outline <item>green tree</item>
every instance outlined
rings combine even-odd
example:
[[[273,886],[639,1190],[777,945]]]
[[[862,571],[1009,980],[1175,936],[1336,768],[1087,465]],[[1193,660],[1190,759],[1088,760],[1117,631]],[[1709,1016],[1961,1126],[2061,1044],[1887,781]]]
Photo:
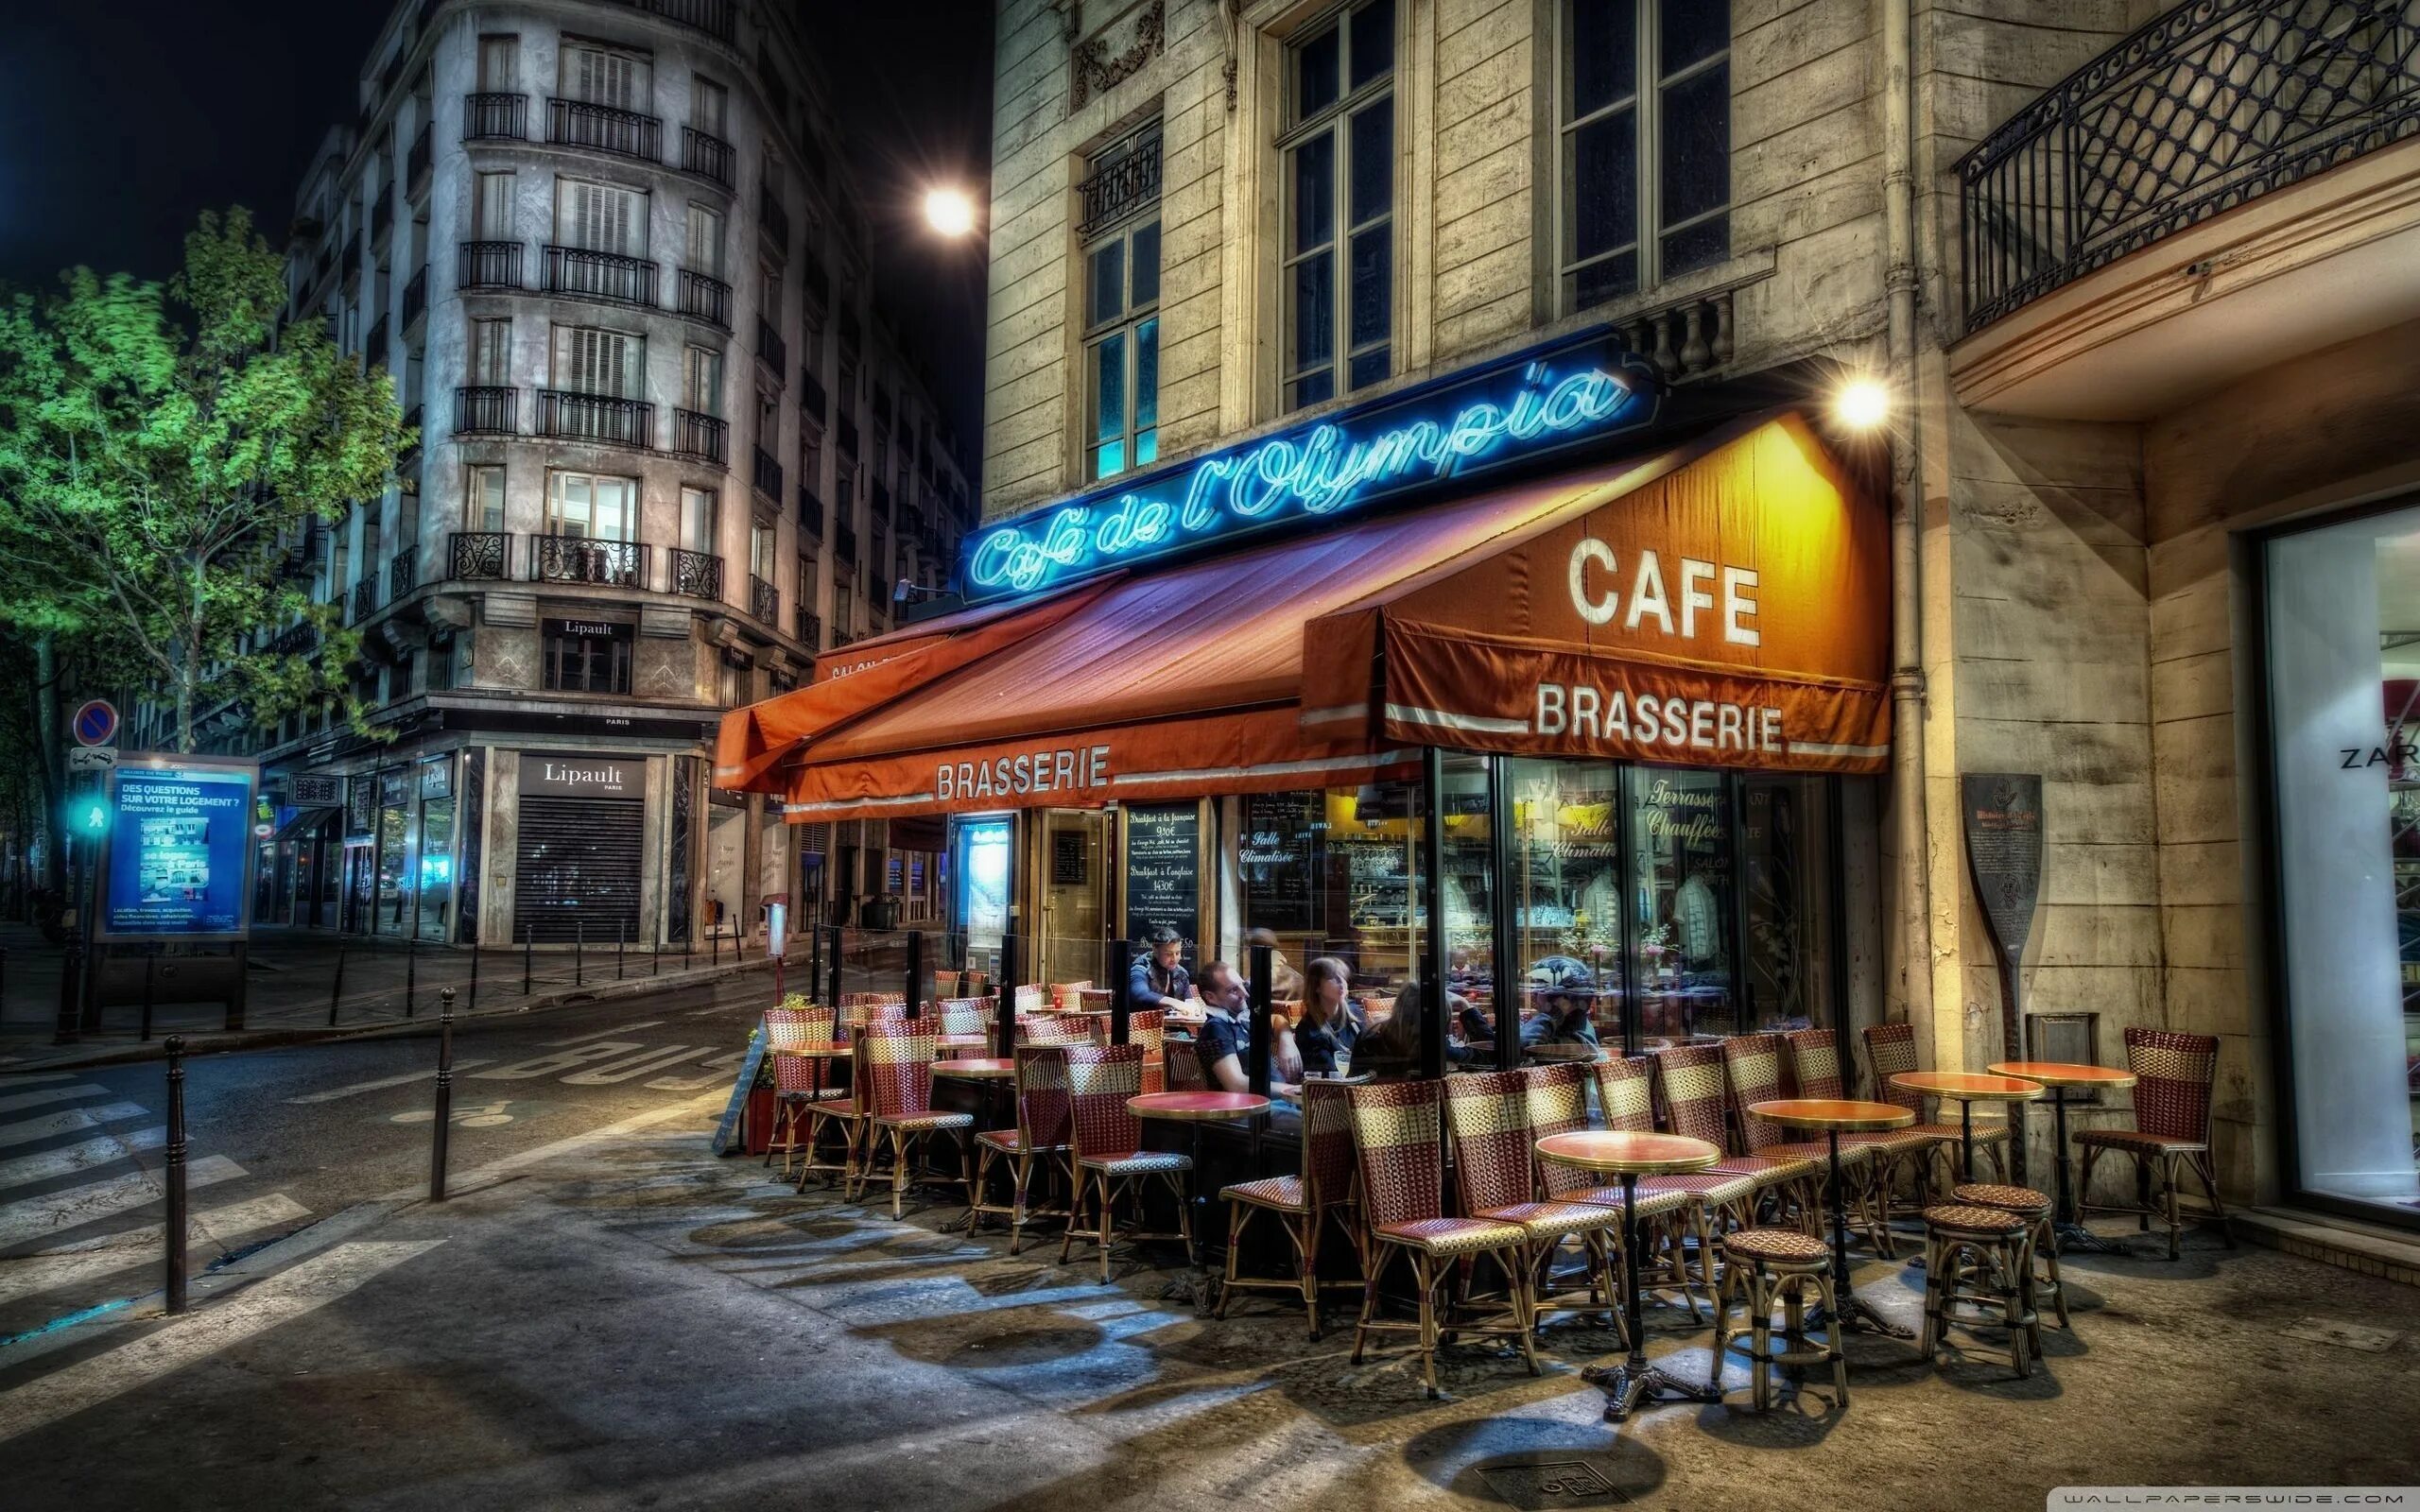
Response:
[[[186,241],[184,269],[165,284],[75,268],[47,298],[20,293],[0,305],[0,619],[77,644],[94,662],[130,664],[176,713],[179,749],[195,749],[197,718],[219,699],[233,698],[264,722],[299,709],[338,705],[358,728],[367,714],[350,684],[359,639],[340,627],[340,605],[317,605],[277,571],[288,537],[310,519],[335,520],[351,501],[380,495],[408,437],[386,373],[360,370],[317,318],[280,325],[285,292],[281,261],[239,210],[203,215]],[[317,627],[316,644],[291,653],[268,649],[269,633],[299,620]]]

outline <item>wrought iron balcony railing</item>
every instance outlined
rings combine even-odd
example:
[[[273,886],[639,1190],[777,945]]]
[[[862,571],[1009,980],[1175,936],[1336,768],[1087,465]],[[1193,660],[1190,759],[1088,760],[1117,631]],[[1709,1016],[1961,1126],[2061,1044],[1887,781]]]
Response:
[[[1965,329],[1978,330],[2058,286],[2204,220],[2420,130],[2420,15],[2407,0],[2194,0],[2153,20],[2041,95],[1961,160]]]
[[[760,316],[757,320],[756,333],[756,352],[770,367],[778,381],[786,377],[786,343],[771,323]]]
[[[841,561],[854,565],[857,559],[857,538],[854,525],[845,519],[836,523],[834,533],[834,547],[836,555]]]
[[[683,129],[683,167],[687,171],[700,175],[729,189],[735,184],[735,153],[732,145],[721,138],[685,125]]]
[[[673,593],[714,600],[722,598],[723,559],[718,556],[676,547],[670,551],[667,591]]]
[[[704,32],[727,43],[735,40],[735,8],[732,0],[624,0],[636,9]]]
[[[426,313],[427,270],[424,265],[414,271],[404,291],[402,317],[405,328],[408,329]]]
[[[810,650],[821,650],[821,622],[820,616],[811,610],[803,607],[796,611],[794,618],[794,635]]]
[[[545,437],[644,449],[652,447],[652,404],[641,401],[561,390],[539,390],[536,434]]]
[[[507,580],[510,577],[511,537],[509,532],[452,532],[449,548],[449,578],[457,580],[490,581]]]
[[[431,169],[433,159],[431,123],[424,120],[407,154],[406,180],[407,191],[422,183]]]
[[[581,583],[636,589],[646,588],[648,547],[642,544],[550,534],[535,536],[531,578],[538,581]]]
[[[803,369],[801,373],[802,387],[801,405],[808,417],[820,422],[824,421],[828,401],[824,386],[812,370]]]
[[[750,608],[754,617],[769,625],[778,624],[779,593],[775,584],[752,574],[750,577]]]
[[[760,445],[753,448],[752,481],[755,489],[777,504],[784,490],[784,470],[782,464]]]
[[[523,285],[524,244],[516,241],[475,240],[459,244],[457,284],[463,290],[515,289]]]
[[[548,100],[548,142],[652,162],[661,162],[661,122],[657,117],[592,102],[557,98]]]
[[[760,227],[778,251],[786,252],[789,239],[789,220],[786,208],[769,185],[761,185],[758,204]]]
[[[679,311],[683,316],[701,320],[727,333],[730,327],[731,286],[724,282],[688,269],[680,269],[677,278]]]
[[[823,540],[825,533],[825,507],[821,498],[803,481],[797,490],[797,504],[800,525],[804,531],[818,541]]]
[[[389,359],[389,318],[382,313],[371,327],[363,343],[362,353],[368,363],[373,365],[384,365]]]
[[[511,435],[517,433],[517,389],[510,387],[462,387],[456,389],[454,435]]]
[[[672,412],[673,429],[671,452],[675,455],[721,465],[728,461],[728,423],[717,417],[676,407]]]
[[[352,619],[356,624],[368,618],[375,610],[377,603],[377,581],[373,576],[365,576],[354,583],[351,596]]]
[[[569,294],[608,302],[649,306],[656,303],[658,265],[651,260],[550,244],[544,248],[545,263],[544,288],[549,292]]]
[[[400,600],[411,593],[417,584],[418,548],[406,548],[390,559],[389,580],[389,601],[392,603]]]
[[[391,230],[394,217],[394,204],[390,190],[382,189],[372,206],[371,219],[371,238],[373,245],[384,240]]]
[[[463,136],[465,140],[523,139],[527,137],[527,95],[519,94],[474,93],[464,96]]]

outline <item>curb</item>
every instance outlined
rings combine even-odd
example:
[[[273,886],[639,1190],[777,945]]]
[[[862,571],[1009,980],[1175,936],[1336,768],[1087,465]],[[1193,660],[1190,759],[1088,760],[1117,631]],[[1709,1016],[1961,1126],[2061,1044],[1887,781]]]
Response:
[[[763,957],[738,965],[559,989],[500,1006],[456,1015],[457,1025],[496,1018],[552,1011],[714,982],[744,973],[769,970],[770,961]],[[434,1036],[439,1028],[434,1007],[427,1017],[333,1028],[284,1028],[184,1035],[187,1057],[287,1047],[366,1039]],[[0,1075],[78,1069],[165,1059],[164,1033],[151,1041],[90,1047],[60,1046],[55,1056],[40,1053],[55,1047],[42,1046],[32,1054],[10,1057],[0,1052]]]

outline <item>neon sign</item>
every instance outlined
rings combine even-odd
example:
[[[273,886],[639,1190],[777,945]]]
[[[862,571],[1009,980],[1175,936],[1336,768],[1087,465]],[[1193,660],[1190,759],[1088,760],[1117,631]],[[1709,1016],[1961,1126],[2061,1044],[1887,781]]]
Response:
[[[1651,367],[1600,330],[1515,355],[1335,414],[1309,427],[1243,443],[993,524],[969,539],[962,567],[964,599],[978,602],[1030,593],[1106,571],[1298,521],[1324,518],[1643,426],[1653,419],[1663,387]]]

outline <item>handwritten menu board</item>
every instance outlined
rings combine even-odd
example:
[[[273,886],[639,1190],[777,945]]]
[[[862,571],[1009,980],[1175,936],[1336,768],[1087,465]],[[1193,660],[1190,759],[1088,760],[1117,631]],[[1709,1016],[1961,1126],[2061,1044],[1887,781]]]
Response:
[[[1390,929],[1409,926],[1411,916],[1409,845],[1403,837],[1330,835],[1330,856],[1341,859],[1348,894],[1349,920],[1354,929]]]
[[[1291,792],[1248,795],[1243,801],[1243,828],[1239,854],[1246,896],[1246,923],[1290,934],[1316,930],[1315,887],[1318,871],[1318,830],[1323,819],[1323,797],[1318,793]]]
[[[1188,942],[1198,939],[1201,931],[1200,841],[1200,807],[1194,802],[1136,806],[1126,810],[1125,843],[1126,937],[1139,942],[1148,939],[1154,927],[1167,926]]]

